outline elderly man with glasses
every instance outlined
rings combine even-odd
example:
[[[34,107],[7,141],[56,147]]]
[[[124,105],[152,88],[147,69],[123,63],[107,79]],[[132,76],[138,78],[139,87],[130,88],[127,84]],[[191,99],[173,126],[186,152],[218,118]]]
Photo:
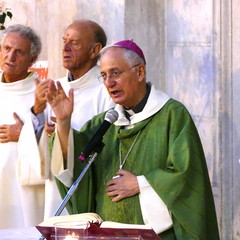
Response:
[[[210,240],[219,238],[214,202],[202,145],[197,130],[189,113],[183,105],[160,90],[156,90],[150,82],[146,82],[146,61],[143,53],[136,43],[130,40],[123,40],[102,49],[100,53],[100,65],[101,73],[100,77],[116,105],[114,109],[118,114],[118,118],[108,129],[102,139],[104,146],[86,174],[72,198],[68,207],[71,213],[78,213],[92,211],[96,212],[105,220],[135,224],[149,224],[162,239],[199,239]],[[101,113],[86,123],[79,132],[70,129],[70,121],[73,108],[73,91],[69,90],[69,98],[65,95],[60,84],[56,86],[51,82],[47,98],[58,119],[58,125],[53,147],[52,157],[55,164],[60,160],[65,168],[59,169],[58,180],[60,191],[65,194],[72,183],[79,175],[86,164],[79,161],[79,157],[84,148],[104,120],[105,113]]]

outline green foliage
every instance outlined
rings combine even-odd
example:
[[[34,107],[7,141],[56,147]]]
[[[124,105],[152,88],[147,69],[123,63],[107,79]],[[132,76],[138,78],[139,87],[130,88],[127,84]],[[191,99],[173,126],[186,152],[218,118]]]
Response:
[[[5,11],[2,11],[1,7],[0,9],[0,30],[4,30],[5,28],[4,24],[7,16],[8,17],[11,19],[13,15],[12,14],[7,8]]]

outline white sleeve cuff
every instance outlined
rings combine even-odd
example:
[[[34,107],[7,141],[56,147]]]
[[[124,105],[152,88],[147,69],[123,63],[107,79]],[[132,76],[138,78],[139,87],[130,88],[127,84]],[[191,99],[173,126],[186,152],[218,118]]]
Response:
[[[142,214],[144,222],[147,225],[151,225],[154,231],[158,234],[170,228],[173,224],[172,220],[171,215],[168,210],[167,207],[151,186],[144,176],[137,176],[140,192],[139,197]]]

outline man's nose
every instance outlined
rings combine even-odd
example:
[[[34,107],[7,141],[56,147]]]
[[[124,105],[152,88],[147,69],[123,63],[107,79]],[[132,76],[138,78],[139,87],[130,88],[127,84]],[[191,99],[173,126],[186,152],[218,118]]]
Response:
[[[116,81],[115,80],[111,75],[110,73],[110,75],[106,75],[105,78],[104,82],[105,86],[109,86],[107,87],[115,85]]]
[[[69,50],[70,49],[70,45],[69,42],[65,42],[64,44],[63,42],[63,50]]]
[[[11,61],[15,61],[16,59],[16,53],[13,51],[9,51],[7,55],[9,60]]]

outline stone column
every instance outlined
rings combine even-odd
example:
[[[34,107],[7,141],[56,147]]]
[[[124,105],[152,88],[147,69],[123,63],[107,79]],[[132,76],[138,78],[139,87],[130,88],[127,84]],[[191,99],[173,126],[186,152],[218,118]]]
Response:
[[[221,208],[221,223],[222,239],[226,240],[231,239],[235,240],[240,239],[240,169],[239,163],[240,155],[240,103],[239,99],[240,85],[240,16],[239,17],[240,6],[239,1],[235,0],[233,1],[221,1],[221,36],[221,56],[220,60],[221,66],[221,93],[220,93],[222,105],[219,109],[220,115],[219,121],[220,131],[220,141],[219,150],[221,154],[220,171],[221,169],[221,191],[222,195]]]

